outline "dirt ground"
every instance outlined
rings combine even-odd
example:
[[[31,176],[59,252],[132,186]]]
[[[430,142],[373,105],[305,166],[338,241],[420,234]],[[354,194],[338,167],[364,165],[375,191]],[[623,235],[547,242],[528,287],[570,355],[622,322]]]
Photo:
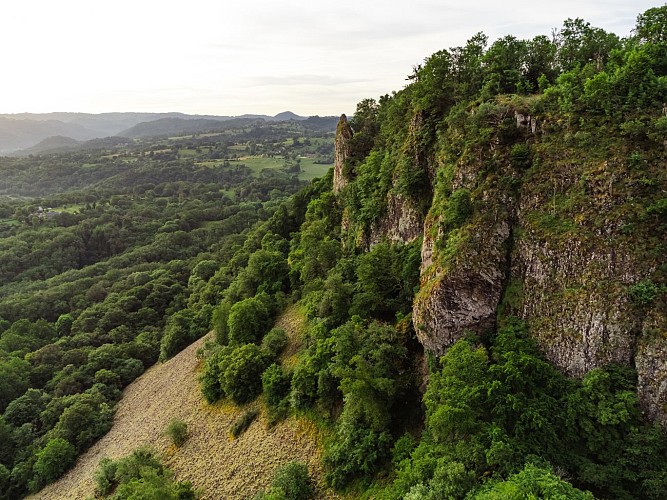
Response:
[[[292,417],[268,431],[263,412],[244,434],[234,441],[229,434],[231,425],[245,410],[260,405],[258,401],[241,410],[230,403],[207,405],[198,387],[197,372],[199,361],[195,354],[205,341],[201,339],[164,364],[156,364],[127,388],[119,404],[112,429],[79,458],[75,466],[59,480],[31,497],[35,499],[82,499],[92,497],[94,492],[93,474],[103,456],[115,459],[126,455],[139,446],[149,444],[160,452],[178,480],[190,480],[196,488],[201,488],[203,499],[239,499],[251,497],[260,489],[268,486],[276,467],[292,460],[299,460],[307,464],[311,475],[317,484],[318,498],[336,498],[330,491],[323,487],[316,429],[309,421]],[[176,449],[163,434],[167,425],[174,417],[183,420],[188,426],[189,437],[181,448]]]

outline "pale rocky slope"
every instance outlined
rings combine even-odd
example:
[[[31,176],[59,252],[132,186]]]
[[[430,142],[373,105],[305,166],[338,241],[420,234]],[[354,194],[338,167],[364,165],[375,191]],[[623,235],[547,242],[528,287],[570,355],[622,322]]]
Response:
[[[196,488],[203,488],[203,499],[236,499],[252,497],[258,489],[268,486],[276,467],[292,460],[299,460],[307,464],[317,483],[318,499],[335,497],[323,487],[316,430],[308,421],[292,417],[268,431],[263,417],[255,421],[245,433],[236,440],[230,438],[229,431],[232,424],[245,411],[230,404],[207,405],[202,396],[197,381],[199,361],[195,355],[204,342],[202,338],[164,364],[155,365],[127,388],[119,404],[112,430],[80,457],[73,469],[31,498],[38,499],[82,499],[92,497],[94,492],[93,474],[103,456],[115,459],[126,455],[139,446],[149,444],[165,457],[165,462],[174,472],[177,480],[190,480]],[[173,447],[163,433],[169,421],[175,417],[188,424],[189,438],[179,450]]]

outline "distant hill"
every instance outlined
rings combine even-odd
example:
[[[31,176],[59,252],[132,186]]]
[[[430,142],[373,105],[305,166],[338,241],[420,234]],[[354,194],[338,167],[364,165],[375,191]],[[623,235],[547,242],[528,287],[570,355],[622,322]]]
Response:
[[[184,120],[214,119],[219,121],[232,119],[234,117],[220,116],[208,116],[188,115],[181,113],[107,113],[97,114],[56,112],[43,114],[22,113],[18,114],[0,114],[0,155],[6,155],[35,146],[41,141],[50,137],[59,136],[67,137],[81,141],[118,135],[122,132],[138,124],[166,118],[176,118]]]
[[[288,110],[274,116],[249,114],[239,116],[191,115],[176,112],[166,113],[105,113],[97,114],[60,112],[37,114],[30,113],[8,114],[0,114],[0,155],[22,155],[64,150],[75,145],[64,143],[62,138],[68,138],[75,141],[85,141],[113,136],[120,136],[133,138],[204,132],[259,122],[298,121],[308,128],[319,131],[334,130],[338,119],[334,117],[302,117]],[[50,139],[46,143],[40,144],[44,139]],[[48,138],[61,137],[61,140]]]
[[[57,136],[62,136],[69,137],[76,140],[85,140],[95,138],[95,133],[78,124],[67,124],[58,120],[47,120],[43,121],[15,119],[0,116],[0,154],[5,154],[20,149],[29,147],[34,145],[48,137]]]
[[[80,141],[64,136],[52,136],[41,141],[37,144],[31,147],[13,152],[11,156],[28,156],[30,155],[59,153],[67,151],[80,150],[92,150],[109,149],[127,145],[133,142],[132,139],[125,137],[111,137],[97,138],[86,141]]]
[[[59,135],[57,136],[51,136],[44,139],[35,145],[25,149],[14,152],[14,155],[19,156],[26,156],[32,154],[52,153],[70,150],[81,144],[82,142],[69,137]]]
[[[243,126],[256,123],[259,119],[251,118],[240,118],[221,120],[205,119],[163,118],[162,119],[141,123],[121,132],[119,135],[131,138],[150,137],[154,137],[192,133],[198,133],[216,131],[222,130],[226,128]]]
[[[274,116],[274,120],[275,119],[279,121],[295,120],[299,121],[308,119],[306,118],[308,117],[303,117],[296,114],[290,111],[285,111]]]
[[[311,130],[324,132],[327,131],[335,131],[339,118],[335,116],[322,117],[316,116],[311,116],[301,121],[302,125]]]
[[[191,133],[209,131],[219,126],[221,122],[219,121],[207,119],[199,119],[191,120],[180,118],[172,118],[170,117],[137,124],[118,134],[127,137],[151,137],[165,135],[170,135],[189,132]]]

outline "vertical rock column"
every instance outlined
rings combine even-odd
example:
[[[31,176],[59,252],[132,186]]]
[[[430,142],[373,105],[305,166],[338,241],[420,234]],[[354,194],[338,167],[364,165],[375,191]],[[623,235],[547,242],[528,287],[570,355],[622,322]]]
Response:
[[[349,180],[345,175],[344,170],[346,160],[350,157],[351,151],[351,143],[353,132],[348,122],[346,115],[342,113],[337,127],[334,148],[334,168],[333,187],[334,193],[338,193],[348,184]]]

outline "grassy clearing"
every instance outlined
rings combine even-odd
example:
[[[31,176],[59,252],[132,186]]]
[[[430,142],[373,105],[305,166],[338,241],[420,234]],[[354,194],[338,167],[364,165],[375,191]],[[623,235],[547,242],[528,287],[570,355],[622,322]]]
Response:
[[[301,170],[302,170],[299,174],[299,179],[302,180],[310,181],[316,178],[320,178],[324,176],[333,165],[334,164],[320,164],[314,163],[314,159],[301,159]]]
[[[287,346],[281,355],[280,360],[283,365],[288,368],[293,368],[298,360],[298,353],[302,348],[303,340],[307,327],[307,320],[303,311],[299,304],[293,304],[288,306],[276,322],[275,327],[283,329],[287,333],[288,342]]]
[[[51,207],[52,212],[53,211],[59,212],[74,213],[79,213],[85,206],[85,204],[69,204],[56,207]]]
[[[250,156],[244,156],[239,158],[239,162],[244,164],[251,169],[254,175],[257,176],[264,168],[273,169],[279,169],[283,167],[285,163],[284,159],[280,157],[272,157]]]
[[[192,149],[179,149],[179,158],[191,158],[195,157],[199,154],[196,150]]]

